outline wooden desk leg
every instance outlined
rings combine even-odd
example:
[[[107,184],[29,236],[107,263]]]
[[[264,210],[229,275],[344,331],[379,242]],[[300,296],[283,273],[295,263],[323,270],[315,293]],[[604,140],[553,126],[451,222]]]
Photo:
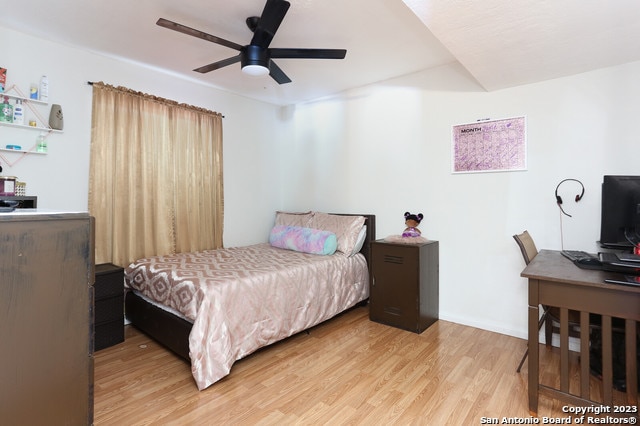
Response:
[[[602,328],[602,370],[603,392],[603,404],[611,407],[613,403],[613,380],[612,357],[612,316],[602,315],[602,320],[601,324]]]
[[[565,393],[569,393],[569,329],[568,324],[569,320],[567,308],[560,308],[560,363],[561,367],[560,382],[560,390]]]
[[[528,315],[528,388],[529,410],[532,415],[536,415],[538,407],[539,370],[539,340],[538,331],[539,308],[537,304],[534,306],[529,306]]]
[[[626,350],[625,355],[625,359],[631,361],[626,361],[627,399],[627,404],[638,406],[638,398],[637,367],[638,369],[637,360],[636,335],[637,335],[637,325],[635,321],[628,318],[625,323],[625,344]]]
[[[590,377],[590,333],[589,329],[590,325],[590,319],[589,312],[581,311],[580,314],[580,368],[581,372],[580,375],[581,397],[584,399],[590,399],[590,389],[589,385]]]

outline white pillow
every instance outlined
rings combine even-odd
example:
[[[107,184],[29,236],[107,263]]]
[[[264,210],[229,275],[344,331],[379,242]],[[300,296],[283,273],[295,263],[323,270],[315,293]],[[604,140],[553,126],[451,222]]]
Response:
[[[359,233],[354,247],[349,257],[359,253],[363,246],[367,235],[367,225],[363,225]]]

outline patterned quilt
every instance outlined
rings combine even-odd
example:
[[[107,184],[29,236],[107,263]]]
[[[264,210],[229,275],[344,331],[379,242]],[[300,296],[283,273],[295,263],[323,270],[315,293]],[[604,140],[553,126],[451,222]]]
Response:
[[[328,256],[302,253],[273,247],[265,243],[250,246],[153,257],[136,261],[125,270],[125,281],[127,286],[147,298],[178,312],[193,323],[189,343],[192,373],[199,389],[204,389],[228,374],[233,363],[260,348],[304,330],[332,317],[368,297],[368,274],[366,261],[361,254],[348,257],[340,253]]]

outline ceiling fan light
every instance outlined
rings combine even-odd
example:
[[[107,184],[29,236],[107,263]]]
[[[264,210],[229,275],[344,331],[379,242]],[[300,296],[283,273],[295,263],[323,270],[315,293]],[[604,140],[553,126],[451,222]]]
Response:
[[[254,76],[261,76],[268,75],[270,70],[266,67],[261,65],[253,65],[249,64],[242,67],[242,72],[249,75]]]

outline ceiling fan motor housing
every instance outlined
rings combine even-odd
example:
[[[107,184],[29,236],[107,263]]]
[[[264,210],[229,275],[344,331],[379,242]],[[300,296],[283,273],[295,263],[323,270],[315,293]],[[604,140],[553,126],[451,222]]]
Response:
[[[266,49],[256,45],[248,45],[243,47],[242,51],[241,60],[241,67],[243,68],[248,65],[254,65],[261,66],[267,68],[269,64],[268,49]]]

